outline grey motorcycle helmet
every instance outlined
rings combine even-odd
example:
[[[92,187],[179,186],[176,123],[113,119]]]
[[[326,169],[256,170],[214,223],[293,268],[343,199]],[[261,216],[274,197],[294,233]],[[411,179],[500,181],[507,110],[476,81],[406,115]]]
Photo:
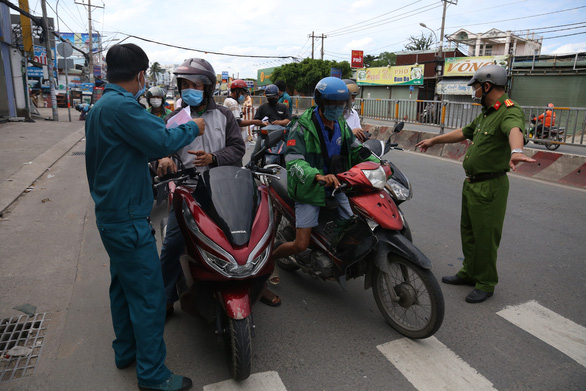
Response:
[[[493,84],[497,86],[505,86],[507,82],[507,75],[506,70],[502,67],[498,65],[492,64],[494,65],[488,65],[481,68],[475,72],[472,78],[467,85],[471,86],[476,83],[483,83],[488,82]]]

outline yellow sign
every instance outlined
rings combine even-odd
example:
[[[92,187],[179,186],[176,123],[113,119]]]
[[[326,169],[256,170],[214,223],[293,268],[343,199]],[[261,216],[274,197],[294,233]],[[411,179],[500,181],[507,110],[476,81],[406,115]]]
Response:
[[[357,71],[357,84],[360,85],[422,85],[423,83],[424,65],[411,65],[407,66],[380,67],[368,68],[363,68]]]
[[[500,55],[498,56],[463,57],[446,58],[445,63],[444,76],[471,76],[479,69],[487,65],[498,64],[506,69],[508,65],[509,55]]]

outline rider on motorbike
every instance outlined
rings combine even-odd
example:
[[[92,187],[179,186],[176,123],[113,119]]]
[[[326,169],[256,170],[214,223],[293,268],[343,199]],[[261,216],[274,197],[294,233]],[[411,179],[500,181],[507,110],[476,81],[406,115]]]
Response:
[[[288,107],[282,103],[278,103],[279,95],[279,90],[277,86],[273,84],[266,86],[264,94],[268,101],[259,106],[254,118],[251,122],[251,124],[261,127],[271,124],[276,125],[286,126],[289,124],[291,116]],[[266,117],[269,120],[265,120]]]
[[[362,145],[357,140],[343,117],[343,113],[349,100],[349,92],[344,81],[334,77],[326,77],[318,82],[314,91],[314,98],[317,105],[307,109],[292,127],[287,144],[286,154],[288,195],[295,200],[296,234],[295,241],[284,243],[277,247],[271,255],[272,261],[305,251],[309,245],[312,228],[317,226],[320,208],[326,205],[326,195],[331,194],[334,188],[338,188],[340,184],[335,174],[345,171],[354,165],[366,160],[378,162],[377,158],[369,154],[366,159],[361,156]],[[338,202],[338,214],[343,219],[349,219],[353,214],[347,197],[342,192],[336,192],[335,197]],[[320,182],[326,185],[321,187]]]
[[[343,79],[344,83],[346,84],[350,94],[350,103],[346,109],[344,114],[344,118],[354,134],[361,142],[365,142],[366,137],[360,123],[360,118],[357,111],[353,107],[355,102],[356,96],[359,94],[360,88],[356,83],[356,82],[350,79]]]
[[[147,91],[146,95],[146,99],[149,106],[147,110],[152,114],[164,119],[172,111],[164,107],[164,102],[166,94],[165,90],[160,87],[152,87]]]
[[[240,129],[232,113],[226,107],[216,105],[213,99],[213,93],[216,82],[216,74],[210,63],[202,59],[192,58],[187,60],[173,72],[177,78],[178,88],[182,98],[182,107],[178,108],[167,117],[167,121],[186,107],[190,106],[192,118],[202,118],[210,131],[205,133],[205,137],[199,137],[191,143],[177,152],[186,168],[196,167],[200,171],[205,171],[217,166],[228,165],[242,166],[242,158],[245,153],[245,145],[240,133]],[[178,298],[175,286],[181,271],[179,259],[185,245],[174,211],[171,209],[167,224],[167,230],[161,251],[161,265],[167,300],[167,316],[173,313],[173,305]],[[157,173],[160,177],[170,171],[175,173],[176,167],[171,158],[164,158],[159,160]]]
[[[540,138],[545,125],[546,131],[546,135],[555,124],[556,115],[553,111],[554,105],[553,103],[549,103],[548,106],[552,110],[548,110],[537,117],[533,118],[531,122],[533,123],[540,122],[536,127],[536,133],[535,133],[538,138]]]

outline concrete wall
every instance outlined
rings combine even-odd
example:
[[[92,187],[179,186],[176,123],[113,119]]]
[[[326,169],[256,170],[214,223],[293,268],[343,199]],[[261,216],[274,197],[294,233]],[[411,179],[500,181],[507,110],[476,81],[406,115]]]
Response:
[[[536,163],[520,163],[514,173],[517,174],[542,180],[586,189],[586,156],[556,153],[551,151],[541,151],[530,149],[525,149],[526,155],[536,159]],[[460,143],[436,145],[428,150],[425,154],[462,161],[469,143],[468,139]],[[415,146],[419,141],[433,137],[438,134],[404,129],[392,140],[406,150],[415,151]],[[371,133],[376,139],[385,140],[392,134],[393,127],[364,124],[363,128]]]

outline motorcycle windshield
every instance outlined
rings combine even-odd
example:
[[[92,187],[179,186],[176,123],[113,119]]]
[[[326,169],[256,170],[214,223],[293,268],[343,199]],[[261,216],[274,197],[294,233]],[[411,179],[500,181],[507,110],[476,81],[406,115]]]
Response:
[[[205,172],[202,176],[203,180],[199,181],[195,195],[202,208],[218,225],[232,244],[238,246],[248,244],[254,219],[260,200],[260,196],[251,171],[242,168],[231,166],[220,166]]]

